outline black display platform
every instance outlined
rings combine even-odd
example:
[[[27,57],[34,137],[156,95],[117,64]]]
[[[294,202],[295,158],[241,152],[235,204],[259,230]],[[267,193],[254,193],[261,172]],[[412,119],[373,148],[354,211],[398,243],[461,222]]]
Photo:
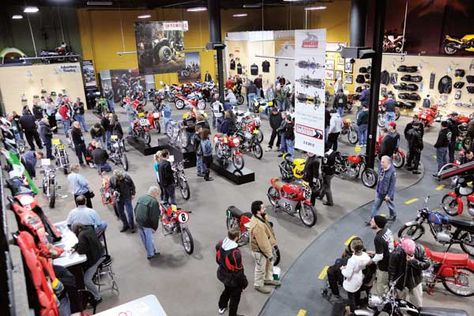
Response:
[[[192,146],[188,146],[186,149],[182,148],[178,148],[178,147],[172,144],[168,144],[167,149],[169,150],[170,154],[174,156],[176,161],[184,161],[183,165],[185,169],[187,168],[191,168],[196,166],[196,153],[193,151]]]
[[[127,141],[129,145],[130,145],[140,152],[145,156],[154,155],[157,151],[165,149],[168,149],[168,144],[162,144],[158,143],[157,146],[152,146],[146,145],[144,141],[140,138],[136,138],[132,136],[127,136]],[[152,145],[154,141],[152,141],[150,145]]]
[[[241,171],[236,171],[235,168],[230,161],[227,166],[224,167],[218,160],[217,158],[214,158],[211,165],[211,169],[220,175],[224,177],[238,185],[239,185],[255,181],[255,174],[253,170],[244,167]]]

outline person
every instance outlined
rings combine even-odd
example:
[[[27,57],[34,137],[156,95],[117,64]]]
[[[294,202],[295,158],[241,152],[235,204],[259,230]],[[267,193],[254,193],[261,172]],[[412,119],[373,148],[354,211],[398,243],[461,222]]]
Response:
[[[333,105],[339,114],[340,117],[342,118],[344,114],[344,110],[347,104],[347,97],[344,93],[343,90],[338,90],[334,98],[334,103]]]
[[[74,146],[75,152],[78,159],[80,165],[84,165],[84,159],[86,159],[86,147],[84,139],[79,122],[75,121],[72,125],[71,134],[72,142]]]
[[[255,77],[254,83],[257,89],[256,92],[257,97],[263,97],[263,76],[260,74],[256,79]]]
[[[330,149],[326,152],[322,162],[322,167],[321,167],[323,183],[322,184],[322,190],[320,196],[321,198],[326,196],[326,201],[322,204],[330,207],[334,205],[331,187],[331,183],[333,176],[334,178],[337,151]]]
[[[108,108],[111,113],[115,113],[115,109],[114,94],[113,90],[111,89],[109,85],[104,85],[104,97],[106,98],[107,102]]]
[[[39,127],[39,131],[40,137],[44,146],[46,149],[46,157],[49,159],[54,159],[53,155],[52,154],[52,140],[53,134],[51,129],[49,125],[49,122],[47,118],[43,118],[40,120]]]
[[[202,129],[202,128],[196,126],[196,130],[192,137],[193,151],[195,152],[196,158],[196,166],[197,176],[199,177],[203,177],[204,175],[203,168],[202,149],[200,145],[201,140],[200,133]]]
[[[210,134],[210,130],[205,128],[201,130],[200,135],[200,147],[202,154],[203,169],[204,177],[205,181],[213,181],[213,179],[210,175],[210,170],[212,162],[212,143],[209,136]]]
[[[330,123],[331,115],[330,110],[329,112],[328,107],[326,104],[325,109],[325,119],[324,123],[325,125],[324,134],[324,138],[325,146],[327,146],[328,135]]]
[[[368,107],[364,105],[363,105],[361,109],[357,114],[356,122],[357,124],[358,130],[357,128],[359,142],[359,146],[366,146],[367,144],[367,136],[368,122],[369,116]]]
[[[377,215],[372,218],[370,225],[371,227],[376,233],[374,240],[375,251],[368,254],[373,254],[372,262],[376,263],[377,267],[375,283],[372,288],[372,293],[381,297],[388,291],[389,287],[388,267],[390,258],[390,254],[394,249],[394,239],[393,234],[390,229],[386,227],[387,221],[386,217],[381,215]]]
[[[310,201],[314,207],[316,198],[321,194],[317,191],[315,189],[316,182],[319,178],[319,174],[320,164],[318,157],[313,153],[307,152],[307,156],[303,172],[303,180],[307,182],[312,190]]]
[[[63,100],[60,106],[58,111],[61,118],[61,120],[63,124],[65,134],[67,135],[70,128],[71,122],[71,110],[67,100]]]
[[[278,245],[271,225],[268,221],[266,216],[265,207],[262,201],[254,201],[251,205],[252,216],[249,225],[249,230],[251,238],[250,245],[255,262],[254,283],[254,288],[258,291],[264,294],[268,294],[272,291],[264,285],[280,286],[282,284],[277,280],[273,280],[273,249]]]
[[[175,191],[175,187],[174,176],[171,164],[168,159],[169,159],[169,151],[165,148],[161,153],[161,161],[159,167],[159,175],[162,186],[164,190],[164,202],[171,205],[176,205]]]
[[[216,262],[218,266],[217,273],[218,280],[224,284],[224,291],[221,293],[218,304],[218,312],[221,316],[229,308],[229,316],[237,316],[237,312],[242,292],[248,285],[248,281],[244,272],[244,266],[242,261],[242,257],[239,246],[237,242],[240,237],[240,229],[234,227],[229,230],[226,238],[216,244]]]
[[[331,114],[330,125],[329,127],[327,145],[328,149],[332,149],[337,152],[338,146],[338,139],[340,132],[341,132],[343,123],[341,117],[337,111],[335,110],[331,110]]]
[[[35,117],[30,113],[25,113],[20,117],[19,121],[26,139],[28,143],[31,150],[35,151],[35,141],[39,149],[44,149],[43,148],[39,134],[37,130],[37,127]]]
[[[223,116],[224,110],[223,104],[220,101],[218,97],[218,95],[217,95],[213,98],[216,100],[212,103],[211,108],[212,106],[213,119],[212,124],[213,128],[215,128],[220,125]]]
[[[75,198],[75,202],[77,207],[71,210],[68,215],[66,221],[68,227],[71,227],[75,224],[81,224],[85,226],[92,226],[97,234],[99,235],[107,229],[107,223],[101,219],[98,213],[91,207],[86,205],[87,198],[83,195],[79,195]]]
[[[370,102],[370,89],[366,86],[363,91],[362,91],[360,95],[359,100],[361,102],[362,106],[368,109]]]
[[[282,120],[279,127],[277,129],[278,134],[279,132],[280,138],[280,145],[279,149],[280,153],[278,156],[278,157],[282,157],[287,151],[286,141],[285,138],[285,134],[284,132],[286,127],[287,121],[287,113],[283,111],[281,111],[281,116]]]
[[[161,211],[157,199],[160,193],[160,189],[156,186],[151,186],[146,194],[137,199],[134,211],[137,225],[138,233],[147,253],[147,259],[150,260],[156,257],[160,253],[155,248],[153,234],[158,229]]]
[[[464,164],[469,163],[473,161],[474,161],[474,152],[471,150],[467,150],[463,153],[465,154],[461,157],[460,158],[460,164]]]
[[[447,164],[447,155],[451,137],[447,121],[442,121],[441,124],[441,128],[438,134],[437,142],[433,145],[436,150],[436,155],[438,171],[439,172],[444,165]],[[432,175],[436,177],[437,177],[437,174]]]
[[[84,108],[84,104],[79,97],[78,97],[73,105],[73,109],[74,117],[73,115],[74,120],[79,122],[82,128],[85,132],[88,132],[88,129],[84,118],[85,110]]]
[[[110,127],[111,135],[115,135],[119,138],[117,139],[122,139],[124,135],[123,130],[121,124],[118,119],[118,116],[115,114],[113,114],[110,123]]]
[[[34,103],[32,109],[32,111],[36,121],[40,121],[43,118],[44,114],[42,106],[38,103]]]
[[[101,119],[101,123],[100,123],[104,131],[104,134],[105,148],[109,149],[110,147],[110,139],[112,131],[111,122],[112,117],[113,113],[108,113],[107,115],[103,115]]]
[[[17,111],[12,111],[8,116],[8,120],[11,124],[11,128],[14,134],[16,140],[19,141],[19,140],[23,141],[23,133],[20,122],[20,116],[15,112]]]
[[[294,153],[295,149],[294,147],[295,143],[295,133],[294,131],[295,119],[293,118],[289,115],[286,116],[287,123],[285,127],[284,133],[284,137],[286,144],[287,152],[290,156],[294,157]]]
[[[73,250],[80,254],[86,255],[87,259],[83,265],[84,273],[84,284],[86,288],[93,296],[95,301],[94,305],[99,304],[102,300],[102,298],[97,287],[94,283],[93,278],[99,266],[105,258],[103,255],[104,253],[104,249],[95,232],[93,227],[83,225],[79,223],[75,223],[71,229],[78,238],[78,243],[73,248]]]
[[[100,174],[103,172],[110,172],[112,169],[110,165],[109,165],[107,161],[109,158],[107,151],[102,148],[101,144],[96,142],[95,144],[95,148],[92,152],[91,154],[93,159],[94,164]]]
[[[159,151],[154,154],[154,163],[153,165],[156,178],[158,184],[160,189],[160,200],[163,201],[164,201],[164,189],[161,183],[159,176],[159,165],[161,161],[161,157],[162,153],[163,152]]]
[[[225,111],[224,114],[224,119],[220,125],[218,130],[219,130],[220,133],[225,134],[229,136],[234,134],[236,130],[235,124],[233,119],[231,111]]]
[[[212,81],[212,77],[210,73],[208,73],[210,72],[206,70],[204,78],[205,83],[206,82],[210,82]]]
[[[56,106],[51,97],[48,97],[46,105],[45,112],[47,116],[50,126],[55,134],[57,133],[57,127],[56,114],[57,110]]]
[[[90,132],[91,138],[97,142],[104,142],[105,144],[105,130],[101,124],[100,123],[96,123],[91,129]]]
[[[273,101],[275,98],[274,84],[272,82],[265,92],[265,99],[268,101]]]
[[[390,256],[388,269],[389,281],[396,282],[396,288],[401,291],[400,296],[403,299],[407,299],[413,304],[418,307],[422,307],[423,299],[422,301],[423,291],[422,287],[423,279],[422,271],[427,269],[430,267],[430,263],[426,257],[424,247],[410,239],[406,237],[399,242],[399,244],[391,254]]]
[[[396,117],[395,111],[396,109],[397,103],[394,98],[392,94],[390,94],[389,93],[388,98],[384,103],[385,111],[385,117],[386,127],[389,128],[389,125],[390,123],[395,121]]]
[[[455,161],[454,157],[456,146],[456,141],[459,135],[459,125],[457,121],[458,116],[458,112],[453,112],[448,115],[447,123],[448,121],[448,128],[450,132],[451,136],[450,141],[448,148],[448,161],[449,163],[453,163]]]
[[[31,178],[35,178],[36,176],[36,165],[38,160],[41,160],[44,156],[43,152],[39,151],[29,151],[22,155],[22,161],[26,170],[31,177]]]
[[[282,116],[278,109],[278,107],[274,106],[273,106],[269,116],[269,120],[270,126],[272,130],[272,134],[271,134],[267,149],[267,151],[271,151],[275,140],[275,138],[277,138],[276,145],[277,148],[279,148],[281,140],[281,135],[277,131],[280,126],[282,122]]]
[[[396,219],[396,215],[394,207],[394,200],[396,180],[396,175],[395,168],[392,163],[391,158],[387,156],[383,156],[381,159],[381,163],[379,169],[379,175],[377,184],[376,189],[376,195],[375,200],[372,207],[371,214],[371,219],[377,214],[383,202],[385,201],[388,207],[390,214],[390,216],[388,220],[393,221]],[[370,226],[370,220],[365,223]]]
[[[71,173],[67,177],[69,184],[71,192],[74,196],[76,203],[77,197],[82,196],[86,197],[86,205],[88,208],[92,208],[92,200],[91,200],[94,195],[87,180],[83,175],[79,174],[80,167],[79,164],[71,164]]]
[[[196,129],[204,128],[210,130],[210,125],[207,119],[207,114],[206,114],[203,112],[198,112],[196,115]]]
[[[348,260],[346,265],[341,267],[341,272],[344,277],[343,287],[346,291],[348,295],[350,310],[353,313],[360,304],[360,290],[363,284],[364,280],[364,276],[363,271],[366,267],[371,261],[370,257],[364,250],[364,246],[362,240],[354,240],[351,244],[352,256]]]
[[[252,106],[253,102],[257,96],[257,88],[254,82],[250,80],[249,81],[247,88],[247,96],[248,108],[250,108]]]
[[[113,175],[110,179],[110,187],[111,189],[117,197],[116,203],[117,209],[119,215],[123,225],[120,232],[126,232],[129,228],[133,234],[135,231],[135,226],[134,222],[132,200],[135,198],[136,190],[134,182],[129,175],[118,169],[113,171]]]
[[[380,149],[379,158],[383,157],[384,156],[393,157],[394,153],[397,152],[400,140],[400,136],[396,129],[396,124],[393,120],[388,124],[388,128],[387,132],[383,138],[381,142]]]
[[[237,100],[233,90],[229,89],[228,88],[227,94],[225,97],[224,108],[226,111],[231,109],[237,105]]]
[[[407,162],[406,168],[414,174],[419,174],[421,173],[418,169],[420,163],[421,155],[421,151],[423,150],[423,146],[424,126],[420,121],[418,115],[414,115],[413,121],[407,124],[404,131],[404,135],[407,141],[409,149],[408,153]]]
[[[164,127],[166,128],[169,122],[171,121],[172,113],[171,107],[167,103],[163,105],[162,110],[162,116],[164,120]]]

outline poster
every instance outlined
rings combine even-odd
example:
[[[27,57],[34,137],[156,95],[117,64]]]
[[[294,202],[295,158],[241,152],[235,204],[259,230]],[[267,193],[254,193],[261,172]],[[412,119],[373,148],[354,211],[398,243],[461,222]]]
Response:
[[[156,74],[177,72],[185,67],[184,40],[184,31],[187,31],[188,27],[187,21],[168,22],[158,21],[152,21],[148,22],[135,22],[135,28],[137,51],[137,55],[140,74]]]
[[[325,69],[321,67],[314,70],[310,69],[295,67],[295,128],[295,148],[322,156],[325,151],[324,145],[325,143],[324,134],[325,124],[325,89],[324,85],[325,75]],[[308,60],[312,60],[316,63],[325,64],[326,46],[326,29],[318,29],[314,30],[295,30],[295,49],[296,63]]]
[[[97,85],[95,73],[93,64],[92,60],[84,60],[82,63],[82,70],[84,79],[85,87],[96,87]]]
[[[199,52],[186,52],[185,55],[185,67],[178,71],[178,78],[179,82],[193,82],[200,81],[201,77],[200,62],[200,56]]]
[[[102,93],[105,96],[110,99],[112,99],[116,102],[122,101],[125,96],[133,94],[139,91],[146,92],[146,88],[145,77],[140,75],[138,69],[115,69],[108,71],[102,71],[100,74]]]

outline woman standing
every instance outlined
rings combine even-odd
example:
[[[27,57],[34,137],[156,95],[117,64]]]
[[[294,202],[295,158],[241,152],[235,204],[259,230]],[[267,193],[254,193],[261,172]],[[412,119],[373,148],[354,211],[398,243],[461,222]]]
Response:
[[[156,178],[158,184],[160,188],[160,200],[163,201],[164,201],[164,189],[160,181],[159,172],[159,165],[161,161],[161,151],[158,151],[154,156],[154,165],[153,165]]]

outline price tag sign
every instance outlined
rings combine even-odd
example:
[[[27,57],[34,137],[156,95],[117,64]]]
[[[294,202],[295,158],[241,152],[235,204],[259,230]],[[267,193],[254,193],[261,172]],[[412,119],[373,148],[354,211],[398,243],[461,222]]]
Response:
[[[356,153],[360,153],[362,151],[362,147],[358,146],[357,145],[354,149]]]
[[[52,141],[52,145],[59,145],[60,143],[60,139],[56,138],[53,138]]]

